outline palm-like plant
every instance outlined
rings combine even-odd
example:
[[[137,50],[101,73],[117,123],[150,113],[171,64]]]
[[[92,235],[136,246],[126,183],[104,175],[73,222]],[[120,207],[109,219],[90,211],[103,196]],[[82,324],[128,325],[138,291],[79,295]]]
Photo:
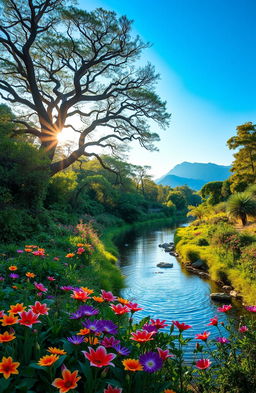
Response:
[[[240,192],[242,193],[237,193],[233,195],[228,199],[227,204],[227,211],[230,216],[241,219],[243,226],[246,225],[248,216],[256,217],[256,199],[250,194],[252,193],[244,192]]]

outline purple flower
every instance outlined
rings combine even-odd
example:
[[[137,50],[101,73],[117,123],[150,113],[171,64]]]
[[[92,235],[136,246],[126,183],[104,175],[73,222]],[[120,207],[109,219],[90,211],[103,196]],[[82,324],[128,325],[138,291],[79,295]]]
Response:
[[[56,297],[52,295],[49,295],[45,297],[48,299],[54,299]]]
[[[117,352],[120,355],[124,356],[128,356],[130,354],[130,350],[129,349],[125,347],[121,347],[119,343],[118,345],[115,345],[114,348]]]
[[[82,325],[88,329],[90,329],[92,332],[97,333],[102,332],[102,321],[100,320],[96,320],[92,321],[88,319],[83,322],[82,321]]]
[[[15,273],[12,273],[8,276],[13,279],[19,278],[19,274]]]
[[[91,306],[87,305],[83,305],[79,307],[77,311],[78,312],[83,316],[85,316],[89,317],[95,315],[97,315],[99,312],[99,310]]]
[[[101,320],[102,328],[102,332],[112,334],[110,335],[114,335],[118,333],[118,326],[110,320]]]
[[[145,330],[149,332],[152,332],[157,333],[158,330],[156,326],[149,324],[144,324],[142,328],[144,329],[142,330]]]
[[[162,366],[162,364],[163,362],[158,353],[153,352],[149,352],[140,356],[139,359],[140,363],[143,365],[144,369],[144,371],[151,373],[152,373],[159,370]]]
[[[4,277],[0,276],[0,281],[4,281],[6,279]]]
[[[59,288],[65,291],[71,291],[75,288],[72,286],[62,286]]]
[[[70,317],[68,318],[73,319],[79,319],[83,317],[83,316],[79,311],[75,311],[77,312],[70,314]]]
[[[111,347],[115,348],[116,345],[120,344],[120,340],[115,339],[115,337],[113,336],[109,337],[103,337],[105,338],[101,341],[101,345],[102,345],[107,348],[111,348]]]
[[[16,250],[17,253],[23,253],[24,251],[20,249]]]
[[[228,338],[222,337],[218,337],[217,336],[216,341],[222,344],[230,343],[230,340],[226,339]]]
[[[74,335],[75,336],[67,337],[67,340],[71,343],[75,345],[77,345],[81,344],[84,340],[84,336],[80,336]]]
[[[246,306],[245,309],[251,312],[256,312],[256,306]]]

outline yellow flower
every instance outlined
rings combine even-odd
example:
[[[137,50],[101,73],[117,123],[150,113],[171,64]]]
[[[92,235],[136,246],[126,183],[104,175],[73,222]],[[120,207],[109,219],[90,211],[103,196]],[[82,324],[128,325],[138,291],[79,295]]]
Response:
[[[60,357],[55,354],[50,354],[52,355],[46,355],[40,358],[38,362],[38,365],[43,366],[50,366],[56,362],[59,358]]]
[[[81,289],[85,292],[89,294],[91,294],[95,291],[86,287],[81,287]]]
[[[48,347],[47,351],[53,354],[61,355],[65,355],[67,353],[62,349],[61,349],[54,347]]]
[[[129,358],[122,361],[122,363],[127,371],[134,371],[132,372],[143,370],[143,366],[140,364],[139,360]]]

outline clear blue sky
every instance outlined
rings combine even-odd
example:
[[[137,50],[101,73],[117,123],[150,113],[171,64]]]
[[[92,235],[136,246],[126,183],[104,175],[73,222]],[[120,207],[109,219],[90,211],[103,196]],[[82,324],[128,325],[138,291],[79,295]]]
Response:
[[[167,100],[169,110],[172,114],[172,121],[168,130],[160,133],[161,141],[158,145],[160,153],[146,153],[136,146],[130,154],[130,158],[134,163],[151,165],[153,176],[159,176],[168,171],[174,165],[183,161],[202,162],[213,162],[226,165],[232,162],[232,154],[226,146],[226,140],[235,133],[236,125],[249,121],[256,122],[256,32],[255,28],[256,12],[256,0],[160,0],[156,1],[148,0],[80,0],[80,6],[89,10],[98,7],[114,10],[120,15],[124,14],[134,21],[134,32],[139,34],[145,41],[149,41],[153,44],[152,48],[145,51],[142,60],[152,62],[162,77],[158,87],[158,92],[163,99]]]

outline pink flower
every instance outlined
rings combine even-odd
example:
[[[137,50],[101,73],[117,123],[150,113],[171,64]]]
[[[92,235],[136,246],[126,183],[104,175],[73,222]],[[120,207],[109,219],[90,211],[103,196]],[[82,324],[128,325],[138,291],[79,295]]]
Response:
[[[110,306],[112,310],[113,310],[116,315],[121,315],[129,312],[130,311],[128,307],[125,305],[123,305],[119,303],[117,305],[111,304]]]
[[[158,329],[160,329],[168,326],[168,324],[165,324],[166,320],[162,320],[162,321],[158,319],[154,320],[155,319],[150,319],[151,324],[157,328]]]
[[[243,325],[245,326],[241,326],[239,329],[240,332],[243,333],[248,331],[249,330],[247,326]]]
[[[29,306],[34,313],[40,315],[48,315],[48,311],[49,309],[46,304],[43,304],[38,301],[36,301],[34,305],[31,305]]]
[[[218,337],[217,336],[216,341],[222,344],[226,344],[230,343],[230,340],[226,339],[228,338],[222,337]]]
[[[251,312],[256,312],[256,306],[246,306],[245,309]]]
[[[130,311],[133,313],[144,309],[140,307],[139,307],[137,303],[132,303],[130,302],[125,305],[130,309]]]
[[[168,349],[166,350],[162,350],[161,348],[157,347],[157,350],[159,355],[162,360],[166,360],[168,358],[174,356],[172,355],[171,355]]]
[[[53,276],[49,276],[46,278],[50,281],[55,281],[56,280]]]
[[[231,309],[232,307],[232,305],[223,305],[223,306],[216,309],[220,312],[224,312],[225,313]]]
[[[196,362],[196,367],[203,370],[203,369],[207,369],[211,364],[211,361],[208,359],[201,359]]]
[[[59,261],[60,258],[56,257],[54,257],[53,260],[55,261]]]
[[[203,341],[207,341],[208,338],[210,334],[210,332],[206,332],[206,331],[200,334],[198,334],[194,337],[197,339],[199,339]]]
[[[108,354],[106,350],[103,346],[99,346],[96,350],[88,346],[89,352],[83,351],[82,352],[86,358],[90,361],[90,365],[93,366],[101,368],[101,367],[108,366],[110,365],[114,367],[115,365],[111,362],[116,356],[115,354],[111,353]]]
[[[104,393],[122,393],[122,388],[120,388],[114,387],[109,384],[108,385],[106,389],[104,389]]]
[[[36,289],[37,289],[41,292],[46,292],[49,290],[41,283],[34,282],[34,285]]]
[[[116,296],[113,295],[112,292],[108,291],[110,292],[104,291],[106,290],[101,290],[101,292],[102,296],[105,301],[114,301],[116,300]]]
[[[213,325],[213,326],[217,326],[218,324],[218,319],[215,315],[215,317],[210,319],[211,322],[208,324],[208,326]]]
[[[181,332],[188,329],[192,328],[192,326],[191,325],[187,325],[184,323],[180,323],[177,321],[172,321],[172,322],[179,330]]]
[[[38,316],[40,315],[34,313],[32,310],[27,311],[29,312],[24,311],[19,313],[19,316],[22,318],[18,320],[18,321],[20,325],[23,325],[31,328],[33,324],[37,323],[41,323],[42,322],[38,320]]]

